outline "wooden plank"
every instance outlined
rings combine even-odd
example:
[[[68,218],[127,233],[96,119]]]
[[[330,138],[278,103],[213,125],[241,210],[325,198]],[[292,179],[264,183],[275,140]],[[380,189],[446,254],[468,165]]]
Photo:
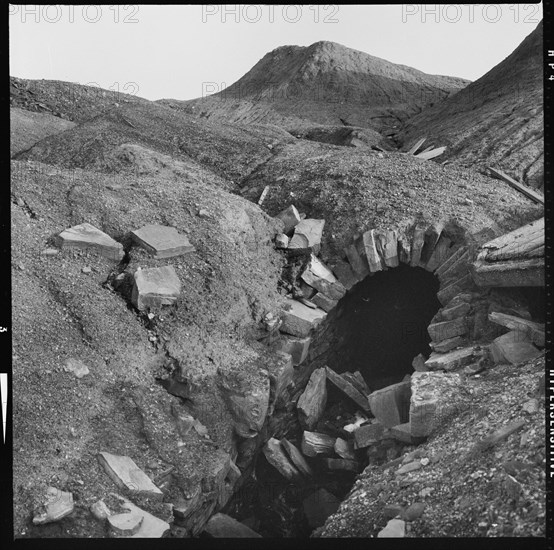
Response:
[[[499,249],[510,244],[516,240],[523,240],[532,238],[537,234],[544,234],[545,218],[543,217],[530,223],[515,229],[496,238],[483,244],[481,248]]]
[[[446,149],[447,148],[443,146],[443,147],[436,148],[429,151],[423,152],[414,156],[418,158],[425,160],[429,160],[434,158],[444,153]]]
[[[499,261],[513,259],[524,259],[536,250],[542,248],[544,251],[544,235],[540,235],[530,240],[522,243],[516,242],[511,244],[500,250],[490,251],[485,258],[488,261]]]
[[[417,150],[421,147],[426,140],[425,136],[424,138],[419,139],[407,152],[408,155],[414,155]]]
[[[535,202],[540,204],[544,204],[544,195],[541,194],[526,186],[521,184],[509,176],[499,170],[491,167],[487,167],[493,176],[504,181],[527,197]]]

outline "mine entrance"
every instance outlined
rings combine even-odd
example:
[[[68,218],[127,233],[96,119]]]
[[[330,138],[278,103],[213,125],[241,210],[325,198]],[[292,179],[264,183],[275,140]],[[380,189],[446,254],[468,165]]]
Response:
[[[402,265],[396,268],[376,273],[357,284],[340,302],[337,317],[333,324],[331,349],[326,363],[337,372],[360,371],[372,391],[402,380],[405,375],[413,372],[412,359],[420,353],[428,356],[431,351],[429,346],[430,338],[426,329],[441,305],[437,297],[440,282],[434,275],[421,268]]]

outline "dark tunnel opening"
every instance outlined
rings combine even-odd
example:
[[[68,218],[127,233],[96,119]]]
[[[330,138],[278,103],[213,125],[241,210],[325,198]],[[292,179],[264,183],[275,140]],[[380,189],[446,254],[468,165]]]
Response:
[[[359,370],[372,391],[403,380],[404,375],[413,373],[412,359],[420,353],[427,357],[431,353],[427,328],[431,320],[441,306],[437,296],[439,281],[433,274],[421,268],[401,265],[396,268],[376,273],[357,284],[340,302],[340,313],[336,319],[333,334],[333,343],[327,361],[328,366],[340,373]]]

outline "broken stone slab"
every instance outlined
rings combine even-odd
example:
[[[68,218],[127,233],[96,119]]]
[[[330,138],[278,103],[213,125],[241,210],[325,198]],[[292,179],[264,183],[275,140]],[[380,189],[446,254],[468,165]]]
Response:
[[[326,312],[330,312],[339,302],[330,298],[320,292],[318,292],[312,299],[313,303],[318,307]]]
[[[540,347],[545,347],[545,328],[544,324],[538,323],[525,319],[511,315],[498,312],[492,312],[488,314],[488,319],[492,322],[510,329],[526,333],[534,344]]]
[[[97,251],[103,256],[109,259],[117,261],[121,260],[124,255],[123,246],[108,235],[87,222],[74,226],[61,232],[56,239],[56,244],[63,249],[92,249]]]
[[[334,447],[335,453],[339,456],[344,459],[351,460],[356,460],[356,455],[353,443],[341,438],[337,438]]]
[[[415,267],[419,267],[420,263],[422,250],[425,242],[425,235],[426,227],[422,225],[416,225],[413,233],[411,247],[411,255],[410,266]]]
[[[365,425],[354,431],[354,445],[356,449],[362,449],[376,444],[385,439],[390,438],[390,436],[384,425],[379,422]]]
[[[359,371],[352,372],[348,371],[344,371],[341,375],[344,379],[352,384],[362,395],[367,396],[370,394],[370,390],[362,375]]]
[[[411,381],[410,380],[394,384],[373,392],[369,395],[368,399],[370,407],[372,413],[385,427],[389,428],[408,421],[410,396]]]
[[[53,487],[48,487],[46,491],[46,496],[45,501],[38,513],[33,517],[33,525],[41,525],[58,521],[69,515],[73,512],[74,508],[73,494],[70,492],[65,492]]]
[[[340,505],[340,501],[331,493],[324,488],[320,488],[306,498],[303,502],[303,508],[310,527],[315,528],[322,526],[330,515],[334,514],[338,509]]]
[[[305,337],[309,336],[310,332],[323,322],[327,315],[322,309],[311,309],[298,301],[290,299],[286,299],[285,304],[285,308],[282,312],[282,317],[283,323],[280,329],[282,332],[299,337]]]
[[[464,317],[453,320],[430,324],[427,330],[433,342],[439,342],[457,336],[462,336],[468,333],[469,331],[465,317]]]
[[[283,234],[278,234],[275,239],[275,245],[277,249],[287,249],[290,241],[289,237],[286,234],[282,233]]]
[[[264,454],[269,463],[275,467],[283,477],[290,480],[299,477],[300,473],[294,465],[290,462],[281,446],[280,441],[274,438],[270,438],[264,446],[263,451]]]
[[[457,337],[450,338],[437,343],[435,342],[431,342],[430,345],[433,350],[438,353],[446,353],[452,350],[463,346],[467,343],[466,339],[460,336],[455,336]]]
[[[475,284],[472,278],[470,273],[466,273],[465,275],[443,287],[437,294],[437,298],[438,298],[442,305],[446,305],[458,294],[470,289],[475,288]]]
[[[98,460],[108,475],[119,488],[128,490],[132,493],[154,498],[158,500],[163,499],[163,493],[137,465],[130,457],[117,455],[101,451],[98,455]]]
[[[443,321],[449,321],[463,317],[469,313],[471,309],[470,303],[465,302],[446,308],[440,309],[440,314]]]
[[[413,436],[411,432],[411,426],[410,421],[390,428],[390,435],[395,439],[404,443],[408,445],[417,445],[423,442],[425,438],[417,437]]]
[[[390,519],[385,528],[380,531],[377,535],[377,538],[405,538],[405,521],[398,519]]]
[[[450,371],[470,364],[475,361],[476,353],[473,346],[469,346],[444,353],[433,352],[425,363],[428,370],[441,370]]]
[[[112,537],[129,537],[136,534],[139,531],[144,519],[144,516],[139,514],[128,512],[129,513],[115,514],[107,517]]]
[[[395,230],[377,231],[378,246],[380,255],[383,262],[387,267],[398,267],[399,263],[398,252],[398,232]]]
[[[334,451],[334,446],[336,438],[330,436],[326,434],[308,431],[304,431],[302,437],[301,448],[304,455],[309,457],[324,456],[331,456]]]
[[[450,417],[463,410],[469,406],[469,402],[463,395],[461,375],[454,373],[424,372],[416,372],[412,374],[409,420],[412,437],[427,437],[440,426],[449,421]]]
[[[293,363],[295,367],[300,365],[307,359],[309,348],[311,341],[310,337],[299,338],[288,335],[282,334],[279,339],[278,343],[276,345],[276,349],[283,352],[291,355]]]
[[[208,520],[203,530],[209,537],[216,538],[262,538],[260,535],[242,523],[227,515],[222,513],[217,513]]]
[[[343,286],[337,279],[329,268],[314,255],[312,254],[308,265],[300,278],[309,285],[333,300],[339,300],[345,295],[346,290]]]
[[[359,473],[361,468],[360,464],[358,461],[339,458],[325,458],[321,460],[329,470],[338,471],[336,470],[344,471],[348,471],[356,473]]]
[[[420,353],[414,358],[412,362],[412,366],[414,370],[420,372],[424,372],[428,370],[426,366],[425,365],[425,357]]]
[[[531,343],[529,335],[520,331],[511,331],[493,340],[490,348],[491,354],[496,364],[508,362],[514,365],[534,359],[543,353]]]
[[[500,262],[488,262],[484,260],[476,260],[470,267],[473,280],[478,287],[526,287],[545,286],[545,261],[543,257],[524,260],[516,260]]]
[[[304,391],[297,402],[297,406],[300,424],[304,428],[310,430],[317,424],[324,412],[327,401],[326,378],[326,372],[324,368],[319,368],[313,372]]]
[[[157,517],[141,509],[125,498],[118,496],[122,502],[122,506],[132,514],[138,516],[142,516],[143,519],[138,531],[128,538],[162,538],[165,533],[167,532],[170,527],[169,523],[160,519]]]
[[[309,219],[307,218],[300,221],[294,228],[294,234],[289,243],[289,249],[302,249],[311,248],[315,253],[319,253],[325,222],[323,219]]]
[[[154,224],[149,224],[131,232],[132,237],[134,242],[149,253],[156,259],[163,259],[181,256],[195,251],[195,248],[191,244],[186,236],[179,233],[176,228]]]
[[[424,269],[430,272],[434,272],[438,267],[440,265],[452,254],[451,247],[452,242],[450,238],[446,236],[443,231],[440,235],[428,260],[424,265]]]
[[[335,275],[339,281],[345,288],[348,291],[361,280],[356,274],[350,264],[346,262],[341,260],[336,260],[332,270]]]
[[[370,273],[367,261],[360,253],[357,246],[354,241],[353,243],[345,248],[344,251],[355,275],[361,280],[366,277]]]
[[[296,226],[301,220],[300,215],[297,209],[292,205],[291,205],[285,209],[275,216],[281,220],[282,220],[284,224],[284,228],[283,232],[286,234],[290,234]]]
[[[134,275],[134,284],[131,299],[134,305],[141,311],[147,308],[156,308],[166,305],[170,305],[176,302],[181,292],[181,283],[172,265],[162,267],[137,270]]]
[[[378,234],[376,230],[372,229],[364,233],[362,237],[365,252],[370,272],[373,273],[383,270],[385,266],[384,262],[379,253]]]
[[[293,444],[285,438],[281,439],[281,444],[290,459],[294,465],[300,472],[306,476],[313,476],[313,471],[298,448]]]
[[[328,380],[332,383],[355,403],[359,407],[368,413],[370,410],[369,404],[366,396],[361,393],[349,382],[339,374],[334,371],[327,366],[326,365],[325,369]]]

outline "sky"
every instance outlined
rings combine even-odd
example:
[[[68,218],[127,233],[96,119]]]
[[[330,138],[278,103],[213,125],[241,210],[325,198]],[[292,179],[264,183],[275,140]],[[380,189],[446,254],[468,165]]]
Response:
[[[173,6],[130,5],[44,6],[10,6],[9,28],[10,38],[10,75],[30,79],[52,79],[92,85],[153,100],[163,98],[190,99],[202,96],[204,90],[219,91],[237,80],[268,52],[282,45],[307,46],[318,41],[327,40],[432,74],[440,74],[476,80],[509,55],[535,28],[542,17],[542,4],[369,5],[214,5]]]

